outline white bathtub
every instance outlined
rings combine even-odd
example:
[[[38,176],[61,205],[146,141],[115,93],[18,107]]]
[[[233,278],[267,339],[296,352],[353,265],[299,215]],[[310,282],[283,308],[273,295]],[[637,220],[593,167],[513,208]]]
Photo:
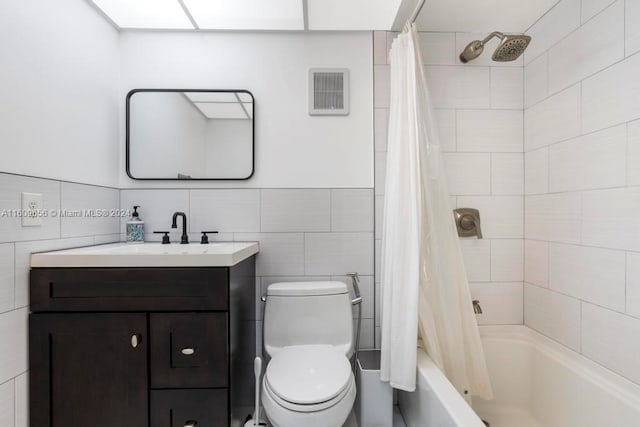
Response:
[[[477,414],[495,427],[627,427],[640,426],[640,387],[569,349],[524,326],[481,326],[481,334],[495,396],[493,401],[473,400],[473,411],[460,396],[424,352],[419,353],[416,393],[399,393],[399,404],[408,427],[484,427]]]

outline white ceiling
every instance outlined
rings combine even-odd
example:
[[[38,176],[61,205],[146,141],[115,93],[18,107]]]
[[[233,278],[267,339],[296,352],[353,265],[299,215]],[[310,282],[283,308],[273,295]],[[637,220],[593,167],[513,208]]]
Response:
[[[422,31],[450,31],[473,32],[488,32],[495,31],[521,33],[525,31],[552,7],[556,4],[558,0],[427,0],[416,22],[418,27]],[[411,2],[415,5],[415,0]]]
[[[418,0],[87,0],[108,17],[118,28],[127,29],[241,30],[312,30],[325,31],[400,30],[413,11]],[[423,31],[446,31],[479,32],[495,31],[508,32],[523,32],[559,0],[427,0],[417,20],[418,28]]]

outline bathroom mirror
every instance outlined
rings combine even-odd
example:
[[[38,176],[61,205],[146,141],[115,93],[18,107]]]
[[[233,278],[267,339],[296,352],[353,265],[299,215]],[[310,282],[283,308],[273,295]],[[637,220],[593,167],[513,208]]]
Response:
[[[140,180],[245,180],[250,178],[254,171],[254,99],[252,94],[245,90],[191,90],[157,89],[134,89],[128,93],[126,104],[126,172],[130,178]]]

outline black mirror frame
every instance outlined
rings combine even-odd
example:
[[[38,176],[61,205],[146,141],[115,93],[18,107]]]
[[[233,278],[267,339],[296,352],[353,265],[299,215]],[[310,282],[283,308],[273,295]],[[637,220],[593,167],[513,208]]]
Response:
[[[125,129],[126,135],[126,174],[131,179],[141,181],[178,181],[182,182],[197,181],[234,181],[249,180],[255,174],[255,98],[250,91],[243,89],[146,89],[133,89],[128,92],[126,98],[126,125]],[[247,177],[239,178],[191,178],[187,179],[171,178],[137,178],[132,175],[130,169],[130,100],[133,95],[140,92],[217,92],[228,93],[232,92],[239,93],[245,93],[251,96],[253,108],[252,131],[252,167],[251,172]]]

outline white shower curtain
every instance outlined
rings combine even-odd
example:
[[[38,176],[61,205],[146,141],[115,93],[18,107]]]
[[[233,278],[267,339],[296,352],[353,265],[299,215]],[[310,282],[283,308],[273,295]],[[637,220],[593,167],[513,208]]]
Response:
[[[488,399],[492,398],[492,392],[471,299],[467,277],[452,212],[451,204],[445,180],[436,126],[432,110],[415,26],[407,27],[394,41],[391,51],[391,96],[384,210],[382,257],[382,359],[381,380],[389,382],[395,388],[410,391],[415,390],[417,345],[418,335],[427,352],[461,394],[466,397],[473,395]]]

